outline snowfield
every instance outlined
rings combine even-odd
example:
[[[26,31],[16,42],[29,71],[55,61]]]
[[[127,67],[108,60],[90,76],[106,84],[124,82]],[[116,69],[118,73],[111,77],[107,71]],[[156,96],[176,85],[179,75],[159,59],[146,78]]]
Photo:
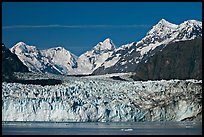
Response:
[[[167,80],[153,81],[125,81],[102,79],[96,79],[87,77],[83,78],[71,77],[64,81],[63,84],[51,86],[46,86],[15,83],[10,83],[2,82],[2,121],[61,121],[84,122],[88,122],[92,121],[96,122],[137,121],[174,121],[193,120],[198,121],[202,120],[202,80],[173,80],[165,81]]]

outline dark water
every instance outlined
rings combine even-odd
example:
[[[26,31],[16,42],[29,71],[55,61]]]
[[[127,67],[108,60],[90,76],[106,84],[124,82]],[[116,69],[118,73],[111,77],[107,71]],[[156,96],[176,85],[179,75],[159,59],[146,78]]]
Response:
[[[202,123],[200,122],[146,122],[110,122],[106,123],[98,122],[58,122],[60,123],[52,122],[3,122],[2,125],[2,134],[5,135],[202,135]]]

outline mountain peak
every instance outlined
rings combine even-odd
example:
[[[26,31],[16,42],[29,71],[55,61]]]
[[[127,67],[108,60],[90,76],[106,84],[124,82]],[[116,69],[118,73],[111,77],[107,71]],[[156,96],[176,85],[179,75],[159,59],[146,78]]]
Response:
[[[108,51],[106,50],[110,51],[108,50],[114,50],[115,49],[115,45],[114,44],[110,38],[106,38],[103,42],[99,42],[93,49],[93,50],[102,51]]]
[[[106,38],[103,42],[104,43],[105,42],[109,42],[109,44],[112,40],[110,38]]]
[[[183,22],[194,23],[202,23],[202,22],[195,20],[188,20]]]
[[[195,20],[186,20],[188,21],[184,21],[184,22],[179,25],[181,26],[185,26],[183,27],[188,26],[198,26],[202,28],[202,22]]]
[[[179,25],[178,30],[179,34],[177,35],[177,39],[180,40],[188,40],[196,38],[194,37],[198,37],[202,36],[202,22],[194,20],[188,20],[186,21],[185,21]]]
[[[147,35],[154,34],[162,32],[168,33],[166,32],[171,32],[177,29],[178,27],[178,25],[174,24],[169,22],[164,19],[161,19],[156,25],[152,27],[152,28],[147,34]]]
[[[154,26],[158,26],[159,28],[163,28],[167,27],[168,28],[175,29],[179,26],[178,25],[171,23],[164,19],[162,19]]]
[[[58,46],[59,47],[49,48],[52,50],[65,50],[64,47]]]
[[[12,54],[13,53],[18,52],[19,53],[23,51],[27,51],[27,48],[25,43],[23,42],[18,42],[18,43],[14,45],[11,49]]]
[[[72,56],[70,55],[76,56],[69,51],[64,48],[65,47],[57,46],[59,47],[55,47],[43,50],[44,53],[49,54],[56,54],[56,53],[60,55],[69,55]]]
[[[16,48],[26,48],[27,44],[23,42],[19,42],[12,47],[13,49]]]
[[[163,23],[161,24],[169,23],[167,20],[163,19],[162,19],[157,23]]]
[[[26,53],[33,52],[37,50],[35,46],[30,46],[23,42],[19,42],[10,49],[12,53]]]
[[[19,42],[15,45],[25,45],[27,44],[23,42]]]

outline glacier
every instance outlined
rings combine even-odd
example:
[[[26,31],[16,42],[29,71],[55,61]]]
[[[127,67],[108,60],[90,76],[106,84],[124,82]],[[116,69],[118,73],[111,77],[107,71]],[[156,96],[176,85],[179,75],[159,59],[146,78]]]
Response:
[[[71,122],[127,122],[150,121],[176,121],[193,120],[198,121],[202,120],[202,80],[171,80],[149,81],[122,81],[110,79],[83,77],[84,78],[71,77],[63,81],[63,83],[58,85],[46,85],[46,86],[27,84],[2,82],[2,121],[55,121],[64,122],[62,121]]]

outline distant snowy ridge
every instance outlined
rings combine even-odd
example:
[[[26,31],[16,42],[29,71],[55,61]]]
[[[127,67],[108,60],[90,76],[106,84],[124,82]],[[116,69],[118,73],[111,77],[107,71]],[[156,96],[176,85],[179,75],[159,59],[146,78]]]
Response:
[[[15,45],[10,49],[12,53],[16,54],[23,63],[28,67],[30,71],[35,72],[42,72],[58,74],[66,74],[70,75],[81,74],[91,74],[93,70],[97,68],[113,53],[116,48],[111,39],[107,38],[103,42],[99,42],[92,50],[86,52],[79,57],[78,57],[69,51],[63,48],[64,47],[59,47],[42,50],[37,49],[36,46],[30,46],[24,43],[25,42],[20,42]]]
[[[119,73],[124,72],[131,71],[131,68],[136,67],[141,62],[147,61],[156,53],[162,50],[167,44],[180,41],[192,40],[198,37],[202,37],[202,22],[194,20],[189,20],[185,21],[179,25],[174,24],[169,22],[162,18],[160,21],[149,30],[144,38],[137,42],[133,42],[128,44],[123,45],[117,48],[109,37],[103,41],[95,45],[91,50],[87,51],[78,57],[73,54],[65,49],[61,47],[53,48],[45,50],[39,50],[34,46],[29,46],[22,42],[18,43],[11,48],[11,51],[16,54],[23,63],[28,67],[30,71],[37,72],[42,72],[58,74],[66,74],[70,75],[85,74],[96,74]],[[127,69],[130,68],[130,70]]]
[[[30,46],[22,42],[20,42],[18,43],[10,49],[12,53],[15,53],[24,64],[25,65],[29,68],[30,71],[35,72],[42,72],[58,74],[67,74],[74,73],[73,70],[73,68],[77,67],[77,63],[76,61],[78,57],[71,53],[65,49],[61,47],[52,48],[44,50],[40,50],[38,49],[34,46]]]
[[[202,81],[192,80],[173,80],[149,81],[143,82],[139,81],[135,82],[113,81],[105,80],[92,80],[88,78],[76,78],[72,79],[70,76],[70,80],[59,85],[51,86],[30,85],[15,83],[10,83],[2,82],[2,121],[56,121],[63,122],[61,121],[84,122],[121,122],[156,121],[182,121],[189,120],[202,121]]]

